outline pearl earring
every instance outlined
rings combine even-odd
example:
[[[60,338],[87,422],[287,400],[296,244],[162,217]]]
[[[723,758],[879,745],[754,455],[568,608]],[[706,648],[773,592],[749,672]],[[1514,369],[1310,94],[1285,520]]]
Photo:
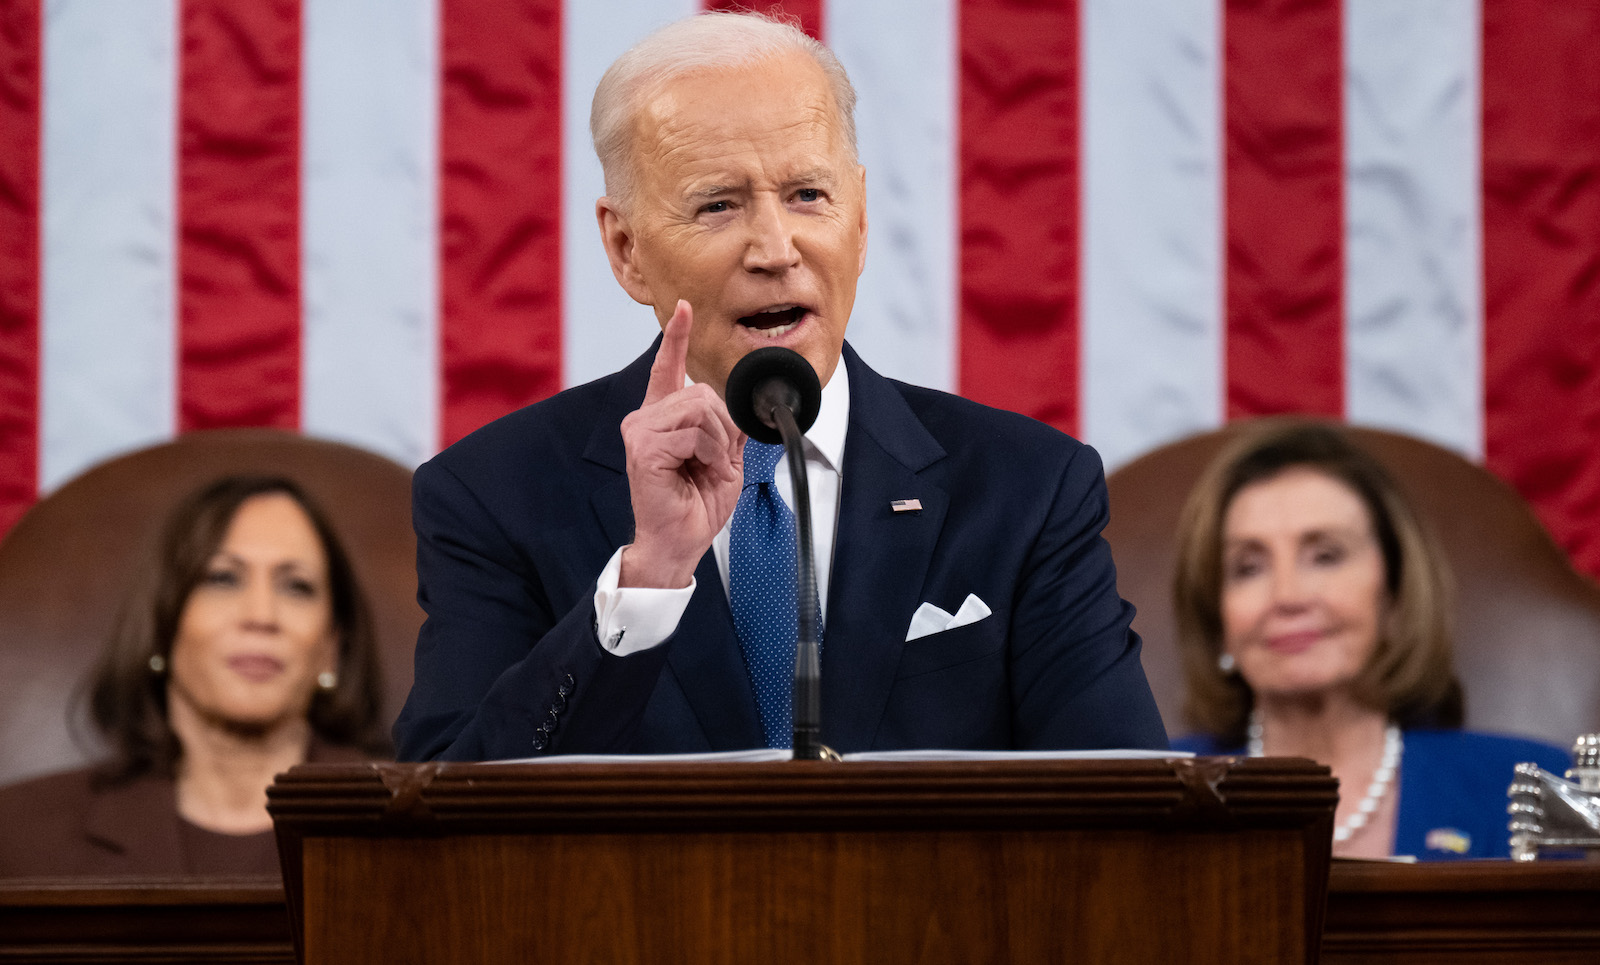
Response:
[[[1235,672],[1237,664],[1233,655],[1224,651],[1219,656],[1217,660],[1218,669],[1225,674],[1231,674]]]
[[[325,691],[331,691],[336,688],[338,681],[337,674],[331,671],[323,671],[317,675],[317,684],[319,688]]]
[[[151,672],[158,675],[164,673],[166,669],[166,662],[164,657],[159,654],[152,654],[148,660],[148,665]]]

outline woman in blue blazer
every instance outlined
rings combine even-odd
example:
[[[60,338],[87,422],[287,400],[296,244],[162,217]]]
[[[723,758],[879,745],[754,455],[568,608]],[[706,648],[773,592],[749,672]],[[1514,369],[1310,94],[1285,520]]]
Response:
[[[1506,793],[1516,762],[1533,762],[1558,773],[1568,766],[1564,751],[1531,740],[1461,731],[1464,698],[1452,667],[1448,573],[1433,538],[1384,468],[1330,424],[1295,419],[1266,421],[1225,450],[1200,478],[1179,522],[1175,605],[1188,689],[1186,715],[1198,733],[1173,745],[1201,753],[1308,757],[1329,765],[1341,784],[1333,854],[1371,858],[1410,854],[1425,860],[1508,856]]]

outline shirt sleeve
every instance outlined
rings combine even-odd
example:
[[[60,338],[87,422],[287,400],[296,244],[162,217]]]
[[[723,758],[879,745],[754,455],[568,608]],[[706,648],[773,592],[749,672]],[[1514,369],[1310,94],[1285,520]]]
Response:
[[[681,589],[666,589],[635,587],[619,588],[622,547],[613,554],[597,581],[594,604],[596,619],[596,636],[607,651],[615,656],[625,656],[656,647],[674,633],[696,589],[696,580],[691,576],[690,585]]]

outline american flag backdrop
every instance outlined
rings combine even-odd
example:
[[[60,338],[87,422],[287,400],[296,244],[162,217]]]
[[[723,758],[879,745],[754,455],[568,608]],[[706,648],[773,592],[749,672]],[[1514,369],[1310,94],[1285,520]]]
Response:
[[[849,336],[879,371],[1034,415],[1094,443],[1113,467],[1156,445],[1243,415],[1306,410],[1417,434],[1479,459],[1522,492],[1582,568],[1600,574],[1600,0],[786,0],[785,9],[837,50],[860,90],[859,128],[869,190],[870,249]],[[649,343],[655,323],[614,284],[597,238],[592,203],[604,191],[587,134],[588,100],[605,65],[653,26],[700,9],[701,0],[0,0],[0,531],[42,494],[101,459],[199,428],[266,424],[356,443],[413,465],[495,415],[619,367]]]

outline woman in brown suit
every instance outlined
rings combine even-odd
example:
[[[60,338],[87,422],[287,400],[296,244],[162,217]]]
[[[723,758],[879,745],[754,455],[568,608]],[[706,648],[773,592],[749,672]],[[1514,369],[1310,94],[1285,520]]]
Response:
[[[0,877],[222,874],[277,874],[278,863],[264,791],[275,774],[305,760],[354,760],[383,752],[375,645],[368,611],[346,556],[323,514],[293,482],[279,477],[228,477],[183,501],[167,523],[156,560],[147,568],[88,684],[88,714],[113,751],[97,766],[26,781],[0,790]]]

